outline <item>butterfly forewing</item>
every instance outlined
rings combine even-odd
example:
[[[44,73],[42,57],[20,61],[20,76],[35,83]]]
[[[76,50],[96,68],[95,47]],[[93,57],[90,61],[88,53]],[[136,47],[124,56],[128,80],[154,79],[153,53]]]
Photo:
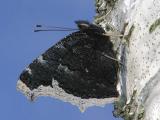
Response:
[[[36,59],[22,72],[20,76],[20,80],[31,90],[37,89],[40,86],[48,86],[53,87],[53,80],[56,80],[58,82],[58,86],[63,89],[66,93],[71,94],[75,96],[87,99],[88,98],[106,98],[117,97],[118,93],[116,89],[117,82],[117,78],[118,64],[117,62],[105,57],[104,54],[106,54],[114,58],[116,58],[115,52],[113,50],[111,41],[107,38],[103,36],[96,35],[92,36],[93,35],[87,35],[85,32],[80,31],[73,33],[63,39],[45,52]]]

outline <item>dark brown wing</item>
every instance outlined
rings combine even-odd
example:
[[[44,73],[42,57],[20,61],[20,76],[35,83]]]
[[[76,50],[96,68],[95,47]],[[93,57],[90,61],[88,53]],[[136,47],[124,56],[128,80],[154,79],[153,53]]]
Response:
[[[104,54],[106,54],[114,58],[116,58],[115,52],[113,51],[112,44],[109,39],[109,37],[97,36],[89,36],[83,32],[79,31],[74,33],[73,33],[66,37],[49,49],[43,54],[38,58],[33,61],[28,67],[27,69],[22,72],[20,76],[20,80],[31,90],[38,88],[40,85],[53,87],[52,85],[52,81],[55,80],[58,82],[58,86],[64,90],[65,92],[81,98],[104,98],[117,97],[118,93],[116,88],[117,84],[117,80],[118,64],[117,62],[105,57]]]

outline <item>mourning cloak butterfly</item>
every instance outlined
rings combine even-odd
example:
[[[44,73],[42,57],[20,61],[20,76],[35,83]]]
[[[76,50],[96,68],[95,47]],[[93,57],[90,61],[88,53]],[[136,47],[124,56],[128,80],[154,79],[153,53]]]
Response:
[[[116,54],[113,49],[113,45],[111,41],[109,36],[104,35],[105,31],[100,27],[94,24],[84,21],[80,20],[75,22],[80,30],[72,33],[58,42],[37,58],[21,73],[17,84],[17,88],[25,94],[30,100],[34,100],[37,96],[51,96],[66,101],[71,102],[71,103],[81,107],[81,109],[89,106],[96,105],[104,104],[108,102],[113,102],[118,96],[118,92],[116,88],[117,86],[118,79],[117,75],[118,71],[118,63],[115,59],[116,59]]]

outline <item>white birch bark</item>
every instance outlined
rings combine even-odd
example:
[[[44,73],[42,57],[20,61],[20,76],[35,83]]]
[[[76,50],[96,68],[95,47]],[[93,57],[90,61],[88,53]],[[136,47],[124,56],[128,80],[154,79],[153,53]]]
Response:
[[[119,39],[113,40],[115,47],[120,45],[119,50],[118,48],[120,58],[124,65],[120,69],[120,81],[121,87],[120,89],[121,97],[119,101],[115,103],[115,112],[114,110],[115,115],[123,117],[126,120],[160,120],[160,0],[96,0],[96,4],[98,13],[95,19],[95,23],[99,24],[106,28],[108,23],[110,24],[119,31],[123,31],[124,26],[126,25],[124,33],[124,39]],[[107,14],[107,12],[112,8],[111,12]]]

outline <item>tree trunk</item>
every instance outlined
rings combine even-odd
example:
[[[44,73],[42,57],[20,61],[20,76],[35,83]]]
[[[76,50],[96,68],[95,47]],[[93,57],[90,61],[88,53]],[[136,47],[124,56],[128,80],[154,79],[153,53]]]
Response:
[[[124,35],[123,39],[117,38],[112,40],[115,46],[115,48],[118,52],[118,56],[122,63],[124,64],[120,66],[120,73],[119,77],[120,83],[120,98],[115,104],[115,108],[114,115],[119,117],[119,116],[127,120],[160,120],[160,25],[160,0],[96,0],[96,8],[97,14],[95,18],[95,23],[101,25],[106,31],[111,28],[115,28],[114,33],[123,33]],[[109,27],[109,23],[111,26],[113,27]]]

